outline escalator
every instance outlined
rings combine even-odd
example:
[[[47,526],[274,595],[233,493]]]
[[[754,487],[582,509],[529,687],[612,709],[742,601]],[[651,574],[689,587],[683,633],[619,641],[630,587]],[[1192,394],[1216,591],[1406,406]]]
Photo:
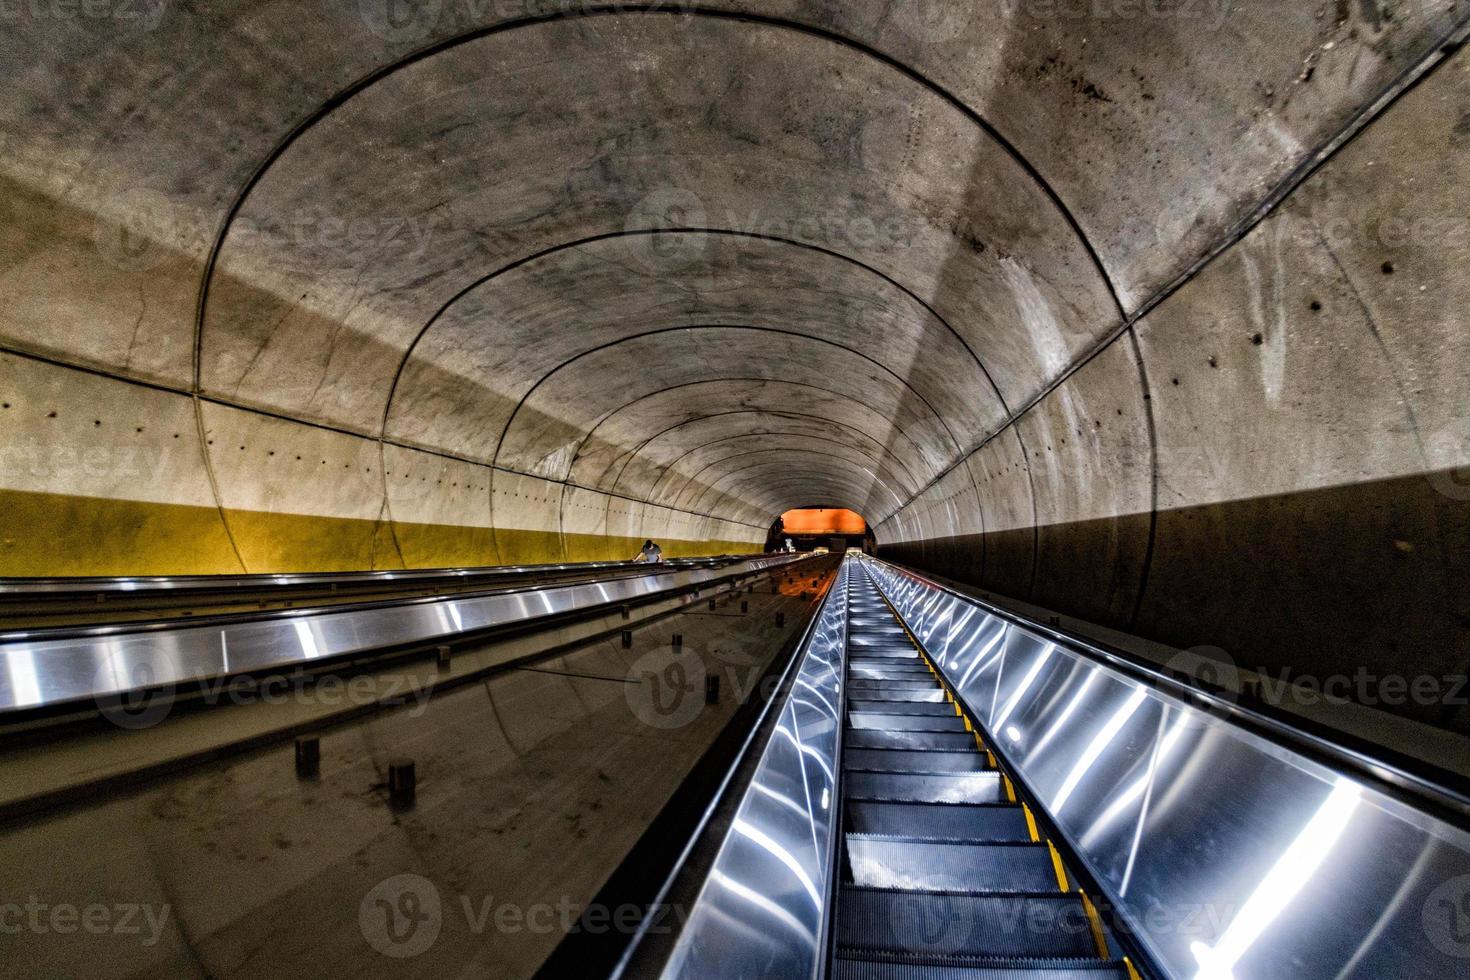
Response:
[[[847,601],[847,702],[842,754],[840,876],[832,935],[832,975],[843,980],[1060,980],[1064,978],[1129,979],[1136,976],[1127,961],[1114,958],[1096,909],[1071,882],[1060,854],[1039,832],[1036,820],[939,677],[866,572],[851,577]]]

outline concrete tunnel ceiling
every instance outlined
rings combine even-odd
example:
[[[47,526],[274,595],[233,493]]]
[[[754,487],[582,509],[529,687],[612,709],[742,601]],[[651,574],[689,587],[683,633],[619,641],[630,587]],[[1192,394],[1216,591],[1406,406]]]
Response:
[[[1255,597],[1273,594],[1241,557],[1220,557],[1222,508],[1265,542],[1286,533],[1296,562],[1364,571],[1374,556],[1333,554],[1294,510],[1245,504],[1373,486],[1465,466],[1463,364],[1466,244],[1445,234],[1392,247],[1364,228],[1465,212],[1466,2],[1056,4],[774,0],[689,4],[415,4],[387,20],[381,3],[162,5],[135,22],[26,17],[0,37],[4,182],[6,446],[106,450],[114,466],[22,466],[3,488],[14,512],[56,531],[47,549],[6,540],[7,571],[174,571],[391,566],[614,556],[649,534],[686,553],[756,547],[782,510],[809,504],[856,509],[897,557],[1161,637],[1210,596],[1216,573]],[[1465,532],[1453,493],[1361,494],[1342,520],[1371,519],[1392,559],[1430,569]],[[1457,608],[1431,617],[1442,639],[1462,629]]]

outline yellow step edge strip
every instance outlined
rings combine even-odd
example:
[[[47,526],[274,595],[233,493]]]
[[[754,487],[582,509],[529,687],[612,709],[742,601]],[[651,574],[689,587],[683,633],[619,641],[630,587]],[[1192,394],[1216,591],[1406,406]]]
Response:
[[[1053,843],[1048,840],[1047,844],[1052,860],[1054,869],[1058,882],[1060,890],[1065,893],[1071,890],[1066,873],[1060,854]]]
[[[1098,951],[1100,958],[1107,960],[1111,959],[1111,955],[1098,911],[1087,894],[1079,889],[1081,897]]]
[[[1133,964],[1130,958],[1124,956],[1123,961],[1131,980],[1143,980]]]
[[[1022,804],[1022,806],[1031,840],[1034,843],[1039,843],[1041,839],[1037,825],[1033,814],[1027,805]]]
[[[1002,778],[1007,797],[1009,803],[1014,803],[1018,802],[1014,787],[1008,775],[1002,773]]]

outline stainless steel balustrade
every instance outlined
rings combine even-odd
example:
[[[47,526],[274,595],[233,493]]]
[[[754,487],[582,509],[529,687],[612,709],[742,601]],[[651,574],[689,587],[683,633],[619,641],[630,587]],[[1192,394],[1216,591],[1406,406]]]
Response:
[[[229,591],[318,586],[326,584],[353,585],[392,585],[440,582],[451,585],[468,578],[493,578],[639,569],[644,566],[632,561],[617,561],[526,565],[355,572],[177,576],[45,577],[0,579],[0,598],[41,597],[57,594],[133,594],[151,592]],[[663,564],[669,568],[705,567],[750,556],[722,556],[706,558],[669,559]]]
[[[0,645],[0,714],[109,698],[142,688],[155,688],[263,670],[287,670],[379,649],[430,643],[470,631],[483,630],[613,603],[632,601],[730,576],[736,565],[718,569],[652,570],[646,575],[488,595],[449,598],[429,597],[364,609],[275,612],[253,621],[147,629],[146,623],[94,628],[67,639],[31,640],[17,633]],[[773,556],[740,562],[742,572],[756,572],[802,559],[790,556]]]
[[[1409,805],[1367,777],[1355,778],[1113,668],[1098,659],[897,566],[864,558],[890,602],[928,651],[972,716],[1000,748],[1012,774],[1033,794],[1167,976],[1205,980],[1460,978],[1470,975],[1470,833]],[[741,881],[764,895],[760,883]]]
[[[846,590],[855,566],[845,561],[803,649],[791,691],[695,905],[662,974],[663,978],[766,977],[817,977],[826,956],[824,933],[833,860],[842,690],[841,671],[846,649]]]

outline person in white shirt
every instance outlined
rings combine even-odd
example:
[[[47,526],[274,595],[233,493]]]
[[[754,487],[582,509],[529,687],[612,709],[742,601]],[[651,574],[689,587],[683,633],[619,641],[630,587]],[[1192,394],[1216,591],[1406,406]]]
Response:
[[[663,563],[663,554],[661,548],[656,543],[651,540],[646,540],[638,556],[633,559],[634,562],[655,563]]]

